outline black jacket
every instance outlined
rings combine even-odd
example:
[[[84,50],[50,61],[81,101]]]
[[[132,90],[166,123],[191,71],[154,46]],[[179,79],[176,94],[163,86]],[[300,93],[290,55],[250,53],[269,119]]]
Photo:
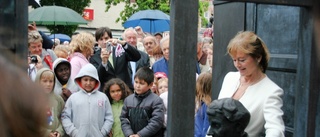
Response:
[[[95,66],[96,69],[97,67],[97,70],[102,61],[101,56],[100,58],[101,53],[101,49],[102,48],[98,49],[92,57],[90,57],[89,62]]]
[[[144,137],[163,137],[164,135],[164,105],[162,100],[160,97],[149,90],[146,93],[139,95],[135,93],[129,96],[124,100],[124,104],[120,117],[121,124],[124,135],[127,136],[134,134],[139,134],[139,136]]]
[[[103,91],[104,84],[109,80],[113,78],[119,78],[125,82],[129,87],[131,89],[133,89],[133,85],[131,79],[130,80],[131,76],[129,74],[128,69],[128,65],[129,61],[138,61],[140,58],[141,57],[138,50],[128,44],[126,45],[128,45],[126,49],[124,45],[124,49],[125,51],[121,56],[117,57],[115,55],[115,47],[113,47],[113,62],[114,66],[113,68],[109,61],[108,62],[106,68],[101,64],[101,61],[99,64],[98,71],[99,79],[101,83],[100,91]]]

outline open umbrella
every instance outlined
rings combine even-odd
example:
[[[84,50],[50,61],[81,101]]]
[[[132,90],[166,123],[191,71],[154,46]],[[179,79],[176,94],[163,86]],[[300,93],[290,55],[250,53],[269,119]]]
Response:
[[[61,43],[65,41],[69,41],[69,43],[71,38],[67,35],[65,34],[53,34],[48,36],[50,37],[48,38],[53,39],[58,38],[59,39]]]
[[[157,32],[169,31],[170,29],[170,17],[166,14],[161,11],[157,10],[143,10],[133,14],[123,25],[126,28],[139,26],[144,30],[142,31],[148,32],[153,34]]]
[[[82,18],[82,16],[73,10],[65,7],[57,6],[42,6],[44,7],[37,8],[29,13],[29,21],[30,23],[35,22],[39,25],[72,25],[87,24],[87,22],[86,20]]]

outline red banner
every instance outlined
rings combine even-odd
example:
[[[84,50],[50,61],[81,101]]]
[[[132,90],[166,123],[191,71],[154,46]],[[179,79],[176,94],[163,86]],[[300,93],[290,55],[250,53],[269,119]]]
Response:
[[[86,20],[93,20],[94,18],[94,10],[92,9],[84,9],[83,14],[83,18]]]

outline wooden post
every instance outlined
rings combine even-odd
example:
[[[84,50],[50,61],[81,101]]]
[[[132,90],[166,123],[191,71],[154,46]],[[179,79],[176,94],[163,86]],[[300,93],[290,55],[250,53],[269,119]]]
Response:
[[[194,116],[195,112],[194,108],[195,104],[195,93],[196,71],[196,56],[197,34],[198,12],[198,0],[171,0],[170,23],[170,41],[169,74],[169,93],[167,135],[169,137],[194,137]]]
[[[225,1],[240,2],[251,2],[265,4],[273,4],[284,5],[299,6],[312,6],[312,2],[314,1],[310,0],[223,0]]]
[[[1,0],[0,5],[0,53],[1,55],[6,57],[9,61],[13,62],[20,67],[26,70],[27,62],[27,48],[28,44],[27,37],[28,12],[28,1],[26,0]]]
[[[313,69],[316,71],[320,70],[320,1],[315,1],[314,6],[314,10],[313,12],[315,20],[314,24],[315,26],[315,34],[316,46],[315,50],[316,54],[315,53],[316,57],[317,55],[315,65],[316,63],[316,68]],[[320,86],[319,88],[320,85],[315,82],[314,85],[315,87],[316,85],[318,86],[318,90],[316,90],[318,95],[316,97],[317,102],[316,106],[317,106],[316,113],[316,117],[315,124],[316,122],[315,133],[315,137],[319,137],[320,135],[320,94],[320,90],[319,92]],[[318,80],[316,81],[320,81],[319,78],[319,75],[316,75],[317,78],[318,76]]]

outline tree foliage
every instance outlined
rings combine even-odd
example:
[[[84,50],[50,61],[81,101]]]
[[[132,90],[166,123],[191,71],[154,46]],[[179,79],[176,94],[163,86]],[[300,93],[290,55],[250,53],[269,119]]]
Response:
[[[165,13],[169,14],[170,9],[169,8],[169,0],[135,0],[135,3],[130,2],[130,0],[105,0],[106,6],[106,12],[112,7],[110,6],[114,6],[120,3],[125,3],[125,5],[124,10],[120,12],[120,17],[116,19],[116,22],[119,22],[120,20],[124,22],[125,21],[133,14],[141,10],[153,9],[157,9],[162,11]]]
[[[201,26],[203,27],[207,26],[208,22],[207,18],[204,17],[204,13],[208,10],[209,4],[209,2],[207,1],[200,1],[199,4],[199,12],[201,20]]]
[[[42,6],[49,5],[53,5],[65,7],[72,9],[81,15],[83,14],[84,8],[88,6],[91,1],[92,0],[41,0],[40,3]],[[66,26],[62,25],[55,25],[57,26],[51,25],[47,25],[45,26],[49,29],[50,33],[63,33],[68,35],[71,36],[74,31],[78,28],[78,25],[70,25]]]
[[[120,20],[124,22],[133,14],[141,10],[145,10],[150,9],[154,10],[155,9],[162,11],[165,13],[169,14],[170,12],[170,0],[135,0],[135,2],[131,2],[131,0],[105,0],[106,6],[106,12],[112,7],[110,6],[114,6],[120,3],[125,3],[125,5],[124,10],[120,12],[119,18],[116,19],[116,22],[119,22]],[[204,15],[203,15],[205,11],[207,11],[209,4],[208,2],[200,2],[199,5],[199,11],[202,22],[203,27],[204,25],[205,27],[208,22]]]

